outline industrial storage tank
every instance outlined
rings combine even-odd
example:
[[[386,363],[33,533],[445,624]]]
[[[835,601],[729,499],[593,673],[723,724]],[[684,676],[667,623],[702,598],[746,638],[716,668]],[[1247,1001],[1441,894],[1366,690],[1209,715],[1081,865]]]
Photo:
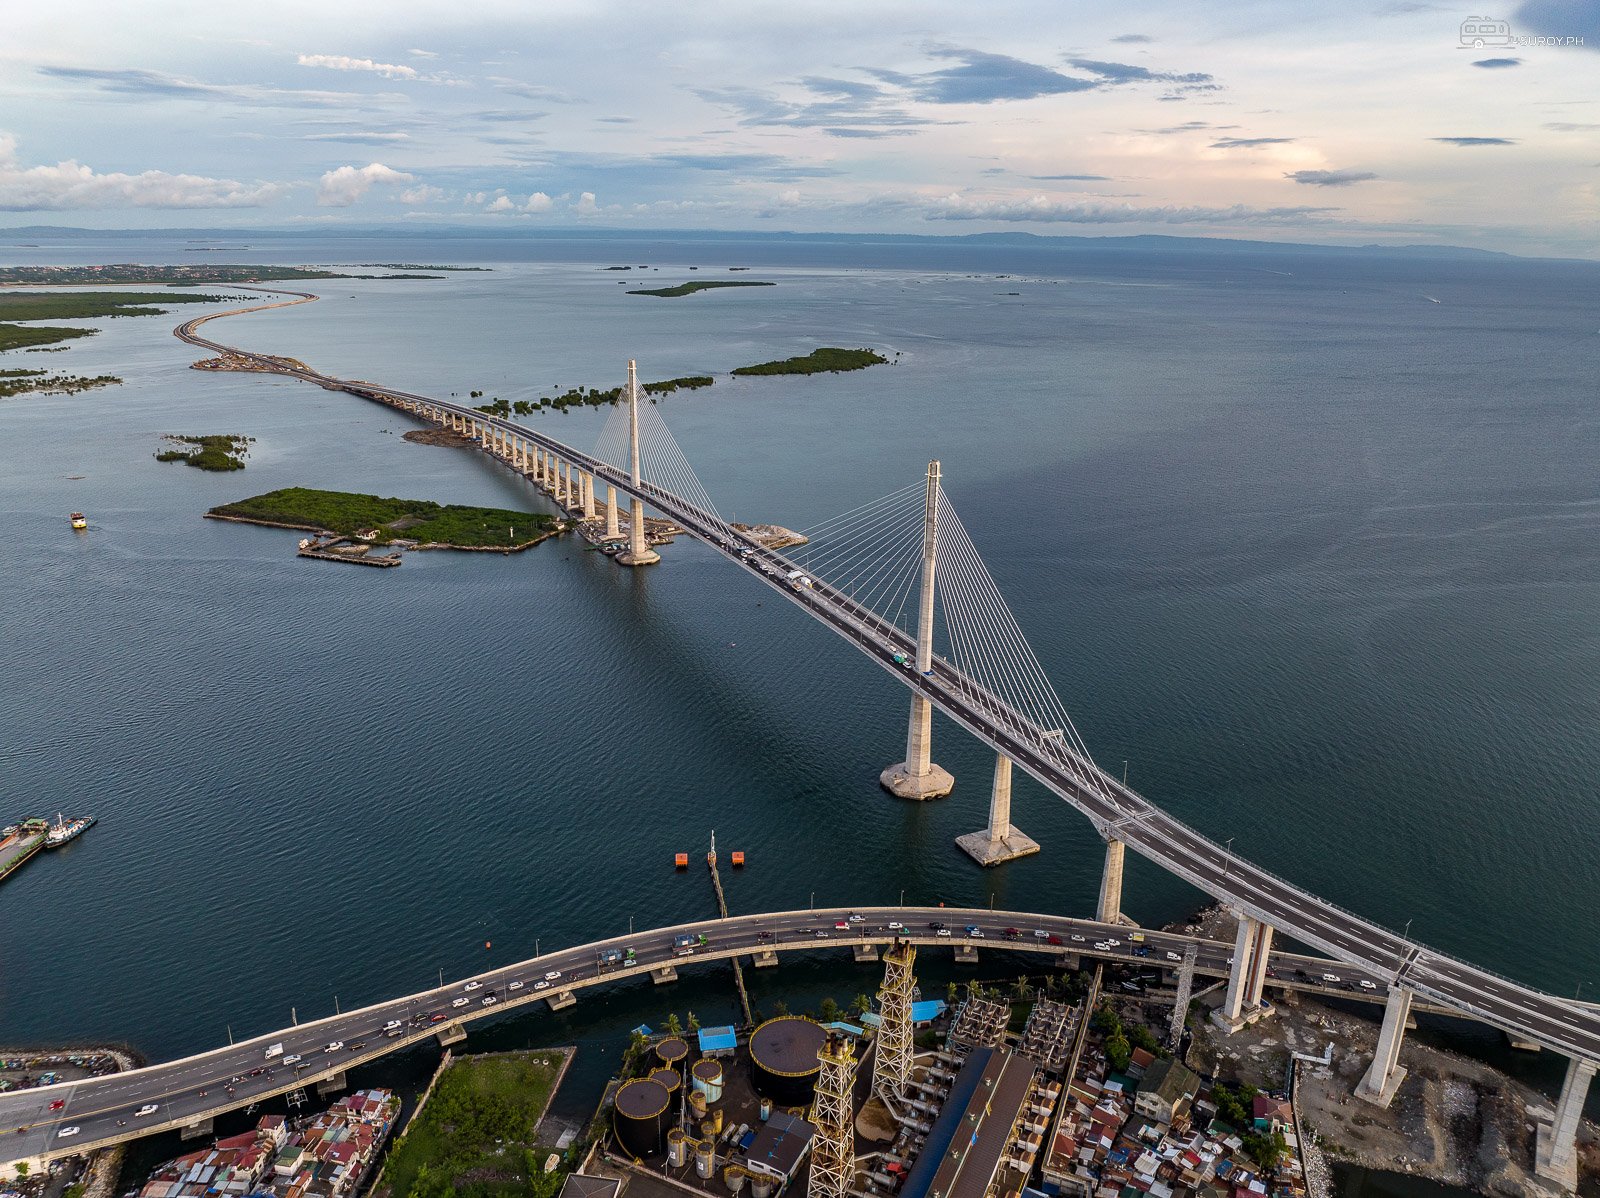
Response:
[[[736,1195],[743,1190],[748,1174],[744,1168],[738,1165],[729,1165],[724,1170],[724,1180],[729,1190]]]
[[[702,1135],[713,1138],[722,1132],[724,1124],[724,1111],[720,1107],[710,1111],[700,1124]]]
[[[757,1027],[750,1037],[749,1046],[753,1087],[759,1095],[770,1098],[782,1107],[809,1106],[820,1067],[818,1054],[825,1041],[826,1032],[816,1021],[801,1016],[787,1015],[771,1019]]]
[[[669,1095],[675,1098],[681,1086],[681,1078],[675,1069],[667,1068],[658,1068],[649,1074],[650,1079],[660,1084],[668,1091]]]
[[[698,1061],[692,1068],[693,1089],[704,1094],[708,1103],[714,1103],[720,1101],[723,1095],[724,1082],[722,1064],[718,1061],[710,1058]]]
[[[696,1142],[695,1147],[695,1159],[697,1176],[707,1180],[713,1176],[715,1167],[714,1143],[710,1138]]]
[[[616,1093],[613,1124],[618,1142],[627,1151],[638,1158],[659,1154],[662,1150],[669,1119],[670,1094],[660,1083],[650,1079],[635,1079],[625,1083]]]
[[[687,1163],[689,1138],[686,1132],[679,1128],[673,1128],[667,1135],[667,1144],[669,1164],[672,1168],[681,1168]]]
[[[655,1050],[656,1055],[663,1066],[671,1067],[675,1066],[687,1056],[689,1049],[686,1041],[678,1037],[668,1037],[657,1044]]]
[[[704,1118],[707,1112],[707,1101],[705,1095],[698,1091],[690,1091],[687,1098],[691,1115],[697,1120]]]
[[[752,1198],[770,1198],[774,1185],[774,1181],[770,1176],[760,1173],[751,1173]]]

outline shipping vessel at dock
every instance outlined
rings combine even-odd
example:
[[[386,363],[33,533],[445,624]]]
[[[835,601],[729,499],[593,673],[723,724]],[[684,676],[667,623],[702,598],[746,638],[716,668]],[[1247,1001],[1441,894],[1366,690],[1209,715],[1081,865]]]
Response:
[[[68,820],[58,813],[55,823],[49,826],[45,840],[46,847],[53,848],[61,847],[75,839],[97,823],[96,816],[78,816]]]

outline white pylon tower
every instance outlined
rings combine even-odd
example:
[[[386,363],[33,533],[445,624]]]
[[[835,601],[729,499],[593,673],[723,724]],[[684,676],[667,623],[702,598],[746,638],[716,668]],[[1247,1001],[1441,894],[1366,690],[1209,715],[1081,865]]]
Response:
[[[830,1033],[818,1053],[820,1068],[809,1118],[816,1131],[806,1198],[847,1198],[854,1178],[854,1116],[851,1103],[856,1067],[853,1042],[844,1035]]]
[[[881,785],[899,798],[925,800],[946,796],[953,789],[954,779],[950,773],[931,761],[931,703],[923,694],[913,691],[905,761],[885,769],[880,776]],[[929,463],[927,474],[922,575],[915,666],[919,680],[927,676],[932,667],[932,653],[937,555],[937,515],[941,484],[941,462],[934,460]]]
[[[906,941],[898,941],[884,953],[885,977],[878,993],[880,1025],[877,1033],[873,1077],[873,1092],[897,1117],[911,1079],[914,1055],[912,1011],[912,996],[915,985],[913,970],[916,953],[915,946]]]
[[[624,565],[635,566],[652,564],[660,561],[660,556],[647,545],[643,501],[635,494],[630,504],[630,541],[628,550],[618,554],[615,560]],[[631,481],[636,491],[641,484],[638,413],[639,392],[635,359],[628,362],[627,398],[629,411],[630,462]]]

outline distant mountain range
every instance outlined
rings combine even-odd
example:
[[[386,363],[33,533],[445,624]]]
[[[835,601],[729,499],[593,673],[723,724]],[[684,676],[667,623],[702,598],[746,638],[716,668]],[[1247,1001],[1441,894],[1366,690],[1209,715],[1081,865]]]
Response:
[[[885,233],[810,233],[722,230],[654,230],[586,228],[485,228],[471,226],[266,228],[216,229],[96,229],[35,225],[0,230],[0,243],[110,239],[182,239],[202,243],[294,239],[299,240],[372,239],[405,240],[467,238],[542,239],[632,242],[648,241],[851,244],[926,244],[1034,247],[1042,249],[1107,249],[1171,253],[1234,253],[1259,255],[1372,253],[1443,258],[1514,258],[1520,255],[1450,245],[1339,245],[1148,234],[1128,236],[1053,236],[1024,232],[990,232],[960,235]]]

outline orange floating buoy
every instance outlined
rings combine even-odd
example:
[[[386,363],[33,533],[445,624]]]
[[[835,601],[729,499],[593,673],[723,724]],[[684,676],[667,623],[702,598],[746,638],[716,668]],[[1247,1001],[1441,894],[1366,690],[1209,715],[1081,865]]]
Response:
[[[734,867],[742,867],[745,863],[745,853],[742,851],[733,851],[731,855],[731,862]]]
[[[689,857],[687,853],[681,852],[675,855],[675,866],[679,869],[687,869],[689,861]]]
[[[484,946],[486,950],[491,949],[491,941],[486,940]]]

